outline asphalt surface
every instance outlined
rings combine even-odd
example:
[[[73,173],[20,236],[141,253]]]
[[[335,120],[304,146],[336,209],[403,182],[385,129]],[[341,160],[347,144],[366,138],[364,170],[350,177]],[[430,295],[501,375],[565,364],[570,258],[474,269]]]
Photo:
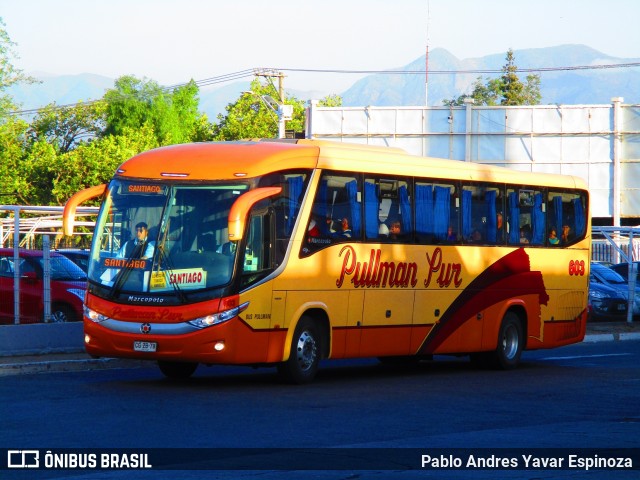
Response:
[[[93,358],[83,351],[68,353],[48,353],[40,355],[0,356],[0,376],[54,372],[79,371],[118,368],[136,368],[149,366],[149,361],[107,358]],[[630,322],[601,322],[588,324],[584,342],[598,342],[636,340],[640,339],[640,321]]]

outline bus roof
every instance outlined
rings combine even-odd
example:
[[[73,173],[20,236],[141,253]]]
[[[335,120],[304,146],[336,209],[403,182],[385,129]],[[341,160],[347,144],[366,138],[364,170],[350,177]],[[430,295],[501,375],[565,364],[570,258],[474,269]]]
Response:
[[[507,183],[587,189],[586,184],[580,177],[542,173],[527,173],[524,181],[523,171],[502,167],[452,160],[413,156],[398,148],[372,146],[317,140],[302,139],[291,141],[262,141],[216,142],[184,144],[158,148],[141,153],[124,162],[118,169],[117,175],[130,178],[155,179],[183,178],[189,180],[233,179],[257,177],[276,171],[294,169],[311,169],[316,168],[382,174]]]

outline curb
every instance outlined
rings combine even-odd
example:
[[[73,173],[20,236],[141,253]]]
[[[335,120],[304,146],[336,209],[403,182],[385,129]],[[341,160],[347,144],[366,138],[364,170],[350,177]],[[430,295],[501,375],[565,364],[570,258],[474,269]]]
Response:
[[[140,368],[150,365],[150,361],[109,358],[93,358],[89,357],[85,354],[78,354],[77,356],[68,358],[56,358],[56,355],[43,355],[40,359],[16,357],[10,359],[10,361],[6,361],[0,357],[0,377],[6,376],[26,374],[54,372],[73,372],[95,370]]]
[[[619,332],[617,333],[607,333],[589,334],[584,337],[583,343],[593,343],[607,341],[615,341],[636,340],[640,340],[640,332]]]

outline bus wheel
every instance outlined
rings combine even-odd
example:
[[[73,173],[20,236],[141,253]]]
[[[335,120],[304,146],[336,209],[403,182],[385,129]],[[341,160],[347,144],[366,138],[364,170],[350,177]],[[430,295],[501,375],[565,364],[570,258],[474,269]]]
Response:
[[[518,364],[523,350],[524,342],[524,337],[522,324],[518,316],[512,312],[507,312],[502,321],[498,336],[498,344],[496,350],[491,352],[480,352],[471,354],[471,360],[473,364],[480,368],[493,368],[506,370],[515,368]]]
[[[278,370],[281,376],[290,383],[301,384],[310,382],[315,376],[317,372],[321,355],[320,335],[316,325],[309,317],[303,317],[298,324],[293,337],[289,359],[278,366]]]
[[[495,353],[495,366],[502,369],[513,369],[518,365],[523,350],[524,340],[523,329],[522,324],[518,316],[513,312],[507,312],[502,321],[498,338],[498,344]]]
[[[198,363],[186,362],[178,362],[158,361],[158,365],[162,373],[168,378],[174,380],[186,379],[190,377],[195,371],[197,369]]]

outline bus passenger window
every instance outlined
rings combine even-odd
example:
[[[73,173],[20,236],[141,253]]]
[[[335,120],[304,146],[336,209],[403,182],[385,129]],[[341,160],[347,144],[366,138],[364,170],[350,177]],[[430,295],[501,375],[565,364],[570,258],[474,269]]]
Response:
[[[586,224],[585,207],[583,199],[584,195],[573,192],[551,192],[550,190],[548,197],[547,211],[549,212],[547,222],[556,229],[556,235],[560,245],[569,245],[573,243],[584,234]]]
[[[378,203],[378,208],[375,215],[371,212],[370,218],[372,223],[371,228],[371,232],[372,238],[375,238],[373,230],[377,230],[377,237],[381,240],[385,240],[399,242],[413,241],[413,215],[411,198],[409,193],[411,185],[405,179],[385,177],[376,180],[380,199]]]
[[[312,208],[311,216],[307,224],[305,238],[301,251],[301,256],[306,256],[335,243],[360,238],[362,229],[362,196],[359,178],[353,174],[332,172],[325,172],[319,182]]]

